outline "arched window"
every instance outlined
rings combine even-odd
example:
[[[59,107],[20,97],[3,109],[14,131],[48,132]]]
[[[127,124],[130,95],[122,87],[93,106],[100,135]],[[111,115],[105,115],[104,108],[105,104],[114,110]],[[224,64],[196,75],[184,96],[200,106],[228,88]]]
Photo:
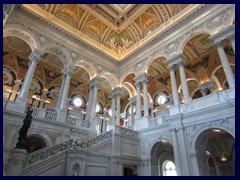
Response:
[[[164,162],[162,167],[163,169],[163,175],[166,176],[177,176],[176,168],[173,162],[168,160]]]
[[[80,94],[73,94],[71,97],[72,101],[71,99],[70,105],[74,106],[78,108],[85,108],[85,106],[86,102],[84,97]]]

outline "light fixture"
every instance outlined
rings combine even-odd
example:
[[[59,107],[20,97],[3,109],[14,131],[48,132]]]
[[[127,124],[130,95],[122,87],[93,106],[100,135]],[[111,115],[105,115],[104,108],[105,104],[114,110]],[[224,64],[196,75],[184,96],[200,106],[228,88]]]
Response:
[[[220,155],[220,160],[223,161],[227,161],[228,157],[225,153],[224,153]]]
[[[217,129],[212,129],[213,132],[221,132],[221,130]]]

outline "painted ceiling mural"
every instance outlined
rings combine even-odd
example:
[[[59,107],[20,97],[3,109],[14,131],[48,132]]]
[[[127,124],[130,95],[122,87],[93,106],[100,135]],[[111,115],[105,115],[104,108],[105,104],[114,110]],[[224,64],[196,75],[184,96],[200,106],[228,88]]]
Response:
[[[106,5],[104,4],[99,5],[89,4],[42,4],[40,5],[32,5],[26,6],[26,8],[39,9],[51,16],[56,18],[63,23],[73,28],[77,29],[88,37],[93,39],[97,43],[102,44],[102,50],[116,55],[121,58],[128,53],[139,41],[143,40],[171,18],[175,17],[178,14],[184,9],[188,8],[187,4],[183,5],[173,4],[166,5],[162,4],[156,5],[149,4],[145,5],[137,4],[131,4],[119,7],[113,4]],[[223,71],[217,50],[209,38],[209,34],[198,34],[188,41],[183,49],[183,53],[186,57],[185,62],[185,71],[189,88],[189,94],[196,98],[201,95],[197,92],[199,84],[214,78],[217,91],[223,89],[227,88],[226,78]],[[3,80],[4,88],[15,86],[14,80],[21,82],[24,78],[28,69],[28,58],[31,53],[30,47],[23,41],[17,38],[11,37],[7,37],[3,39]],[[58,57],[46,52],[37,66],[31,86],[31,93],[41,95],[43,88],[49,92],[47,97],[51,102],[56,104],[59,94],[62,82],[62,74],[63,64]],[[170,76],[165,63],[165,57],[158,57],[151,62],[147,70],[148,76],[148,92],[153,99],[158,91],[163,90],[171,94],[171,85]],[[93,73],[89,75],[84,68],[77,66],[74,70],[71,80],[68,98],[75,94],[82,94],[87,100],[89,95],[88,84],[90,77],[96,75]],[[136,95],[135,83],[134,79],[135,75],[130,72],[124,79],[122,84],[123,88],[121,95],[121,111],[122,113],[130,97]],[[98,92],[98,101],[103,104],[106,109],[111,105],[111,93],[112,87],[108,80],[102,77]],[[224,48],[232,68],[235,75],[235,57],[230,43],[225,41]],[[179,71],[175,71],[177,86],[182,95]]]
[[[166,23],[170,24],[174,22],[176,18],[177,18],[184,14],[187,10],[191,11],[191,5],[185,4],[117,4],[54,4],[23,4],[24,7],[47,19],[54,19],[54,23],[58,22],[61,27],[70,27],[74,30],[70,33],[76,34],[76,29],[77,30],[82,39],[91,44],[118,60],[121,60],[140,45],[150,38],[149,35],[159,30],[160,27],[165,28]]]

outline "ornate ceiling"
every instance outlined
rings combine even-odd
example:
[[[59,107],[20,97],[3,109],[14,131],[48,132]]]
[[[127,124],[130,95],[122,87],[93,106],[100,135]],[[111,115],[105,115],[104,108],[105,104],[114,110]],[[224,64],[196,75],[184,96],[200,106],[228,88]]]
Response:
[[[132,52],[162,31],[177,21],[182,17],[197,7],[199,5],[177,4],[103,4],[30,4],[22,4],[26,9],[59,26],[71,33],[79,37],[85,41],[111,56],[115,59],[119,61],[123,60],[128,54]]]

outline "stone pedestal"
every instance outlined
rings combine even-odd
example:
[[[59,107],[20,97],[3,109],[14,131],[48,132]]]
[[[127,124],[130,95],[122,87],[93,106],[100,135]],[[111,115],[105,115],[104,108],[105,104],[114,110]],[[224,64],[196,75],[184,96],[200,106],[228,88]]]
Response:
[[[9,176],[19,176],[21,173],[23,162],[25,159],[27,152],[25,149],[14,149],[10,151],[8,162],[6,169],[6,175]]]
[[[26,105],[28,101],[29,100],[25,98],[21,98],[19,97],[16,102],[14,106],[13,110],[20,113],[24,113],[26,108]]]
[[[67,109],[59,109],[57,115],[57,119],[56,120],[63,123],[66,123],[67,115]]]
[[[134,130],[137,130],[149,127],[149,121],[148,116],[144,117],[143,117],[135,121]]]

